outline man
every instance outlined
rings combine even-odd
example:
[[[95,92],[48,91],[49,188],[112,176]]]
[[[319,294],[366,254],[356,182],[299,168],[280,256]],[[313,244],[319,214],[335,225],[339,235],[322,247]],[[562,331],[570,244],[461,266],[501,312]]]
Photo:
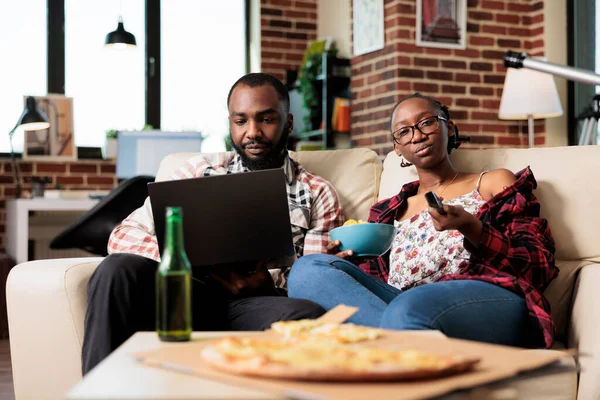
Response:
[[[321,178],[307,171],[289,158],[286,148],[287,139],[293,128],[293,117],[289,112],[289,96],[283,84],[270,74],[254,73],[243,76],[231,88],[227,99],[230,127],[230,141],[236,152],[197,156],[189,160],[172,178],[179,179],[283,167],[286,175],[292,234],[296,255],[327,252],[328,232],[344,222],[338,197],[332,186]],[[160,257],[155,234],[150,202],[147,198],[145,204],[135,211],[113,230],[108,245],[109,256],[100,263],[88,283],[88,307],[85,320],[85,332],[82,353],[82,369],[85,374],[135,332],[155,329],[155,275]],[[205,267],[193,268],[193,330],[263,330],[276,321],[319,317],[324,311],[320,306],[307,300],[288,298],[285,291],[288,269],[278,270],[273,280],[266,263],[242,263],[237,265],[219,266],[207,274]]]

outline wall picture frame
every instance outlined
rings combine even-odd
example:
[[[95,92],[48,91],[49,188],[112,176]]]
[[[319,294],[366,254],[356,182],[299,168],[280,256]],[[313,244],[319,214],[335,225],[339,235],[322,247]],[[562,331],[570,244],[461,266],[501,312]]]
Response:
[[[383,49],[385,45],[384,7],[384,0],[353,0],[353,54],[356,56]]]
[[[24,131],[24,137],[23,158],[32,160],[65,161],[77,159],[77,151],[74,140],[73,98],[58,94],[50,94],[43,96],[33,96],[39,109],[43,111],[47,116],[50,124],[50,128],[33,131]],[[24,96],[24,100],[30,96]]]
[[[416,0],[416,45],[422,47],[430,47],[454,49],[465,49],[467,44],[467,32],[466,28],[467,14],[467,0]]]

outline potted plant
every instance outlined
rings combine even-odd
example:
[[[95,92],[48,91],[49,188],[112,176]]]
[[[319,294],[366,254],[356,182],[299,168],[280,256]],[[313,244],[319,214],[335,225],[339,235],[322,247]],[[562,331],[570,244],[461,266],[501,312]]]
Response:
[[[52,178],[48,177],[42,177],[34,176],[31,178],[32,188],[32,197],[44,197],[45,188],[47,184],[52,182]]]
[[[118,131],[113,129],[106,131],[105,141],[105,145],[103,149],[103,159],[115,159],[117,156],[117,139]]]
[[[319,109],[321,104],[316,81],[317,77],[321,74],[322,66],[322,53],[314,53],[309,55],[306,62],[301,68],[299,76],[299,92],[302,93],[303,101],[303,105],[307,112],[304,117],[304,126],[309,128],[310,130],[319,128],[320,122],[320,111]]]
[[[301,66],[298,80],[299,84],[299,91],[302,95],[304,104],[303,105],[307,112],[304,117],[304,125],[312,130],[319,129],[323,118],[321,109],[322,105],[322,85],[318,85],[318,78],[323,72],[323,56],[328,55],[333,56],[337,56],[337,49],[333,48],[320,52],[316,52],[308,55],[305,63]]]

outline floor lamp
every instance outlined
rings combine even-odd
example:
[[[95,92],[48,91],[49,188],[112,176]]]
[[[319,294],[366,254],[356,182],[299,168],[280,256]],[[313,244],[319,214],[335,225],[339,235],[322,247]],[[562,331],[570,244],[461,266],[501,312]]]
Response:
[[[600,75],[592,71],[573,67],[560,65],[534,58],[529,57],[526,53],[520,53],[511,51],[507,51],[503,57],[504,63],[504,67],[509,68],[519,69],[523,68],[538,71],[557,76],[573,81],[595,85],[600,85]]]
[[[553,76],[547,73],[537,71],[529,69],[520,69],[508,68],[505,79],[499,111],[499,119],[506,120],[528,120],[528,143],[530,148],[534,146],[534,119],[557,117],[563,115],[563,111]]]
[[[9,133],[10,151],[13,174],[16,185],[16,189],[15,198],[20,198],[21,190],[19,171],[14,152],[12,140],[14,134],[17,128],[21,127],[23,130],[27,131],[45,129],[49,128],[50,126],[48,118],[44,112],[38,108],[34,98],[30,96],[26,101],[26,106],[23,112],[19,118],[15,126]]]
[[[572,81],[594,85],[600,85],[600,75],[595,73],[594,71],[551,63],[543,60],[529,57],[525,52],[519,52],[507,51],[503,57],[504,65],[507,69],[507,82],[509,72],[517,70],[522,71],[538,71],[548,76],[555,75]],[[529,122],[529,129],[531,134],[533,127],[533,119],[528,116]],[[504,91],[500,109],[502,114],[502,104],[504,100]],[[507,103],[505,107],[510,107]],[[514,110],[514,106],[509,109]],[[531,136],[530,138],[530,147],[531,145]]]

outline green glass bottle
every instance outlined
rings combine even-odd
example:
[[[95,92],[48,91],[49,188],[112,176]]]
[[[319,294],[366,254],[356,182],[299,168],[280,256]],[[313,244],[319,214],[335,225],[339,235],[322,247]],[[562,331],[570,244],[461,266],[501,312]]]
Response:
[[[168,207],[166,213],[165,245],[156,276],[156,327],[159,338],[163,341],[186,341],[190,340],[192,330],[191,289],[191,267],[184,248],[183,227],[183,213],[181,207]]]

